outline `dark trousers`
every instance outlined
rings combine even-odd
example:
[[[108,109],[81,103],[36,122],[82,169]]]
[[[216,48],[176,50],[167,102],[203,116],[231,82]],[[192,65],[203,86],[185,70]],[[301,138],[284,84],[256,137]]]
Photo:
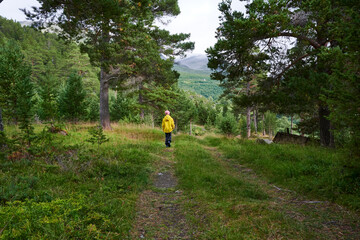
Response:
[[[165,133],[165,145],[168,147],[172,146],[171,145],[171,132],[169,133]]]

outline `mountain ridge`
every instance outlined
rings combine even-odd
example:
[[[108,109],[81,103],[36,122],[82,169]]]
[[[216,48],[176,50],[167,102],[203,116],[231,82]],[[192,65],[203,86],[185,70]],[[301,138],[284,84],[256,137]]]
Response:
[[[192,55],[183,59],[181,59],[175,60],[175,64],[188,67],[189,69],[205,71],[209,73],[210,75],[211,70],[207,67],[208,61],[207,56],[204,54],[195,54],[197,55]]]

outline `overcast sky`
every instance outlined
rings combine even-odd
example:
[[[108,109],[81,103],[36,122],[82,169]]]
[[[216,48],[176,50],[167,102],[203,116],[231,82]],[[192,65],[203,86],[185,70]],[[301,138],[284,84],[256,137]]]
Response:
[[[215,31],[219,24],[218,17],[220,14],[218,10],[218,4],[222,0],[178,0],[181,12],[181,14],[175,18],[172,18],[170,23],[164,27],[172,33],[191,33],[191,38],[190,40],[195,42],[195,49],[192,54],[204,54],[205,49],[211,46],[216,42],[215,35]],[[26,20],[24,14],[18,9],[21,8],[31,9],[31,6],[39,6],[39,3],[35,0],[4,0],[0,3],[0,15],[4,17],[18,21],[22,21]],[[233,9],[244,11],[244,2],[240,2],[239,0],[233,0]]]

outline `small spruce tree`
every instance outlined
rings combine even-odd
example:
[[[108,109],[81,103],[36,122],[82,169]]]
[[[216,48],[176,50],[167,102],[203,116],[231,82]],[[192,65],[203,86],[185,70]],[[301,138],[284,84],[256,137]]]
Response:
[[[72,73],[67,80],[65,86],[61,92],[58,100],[60,116],[66,120],[75,121],[75,122],[81,119],[85,114],[85,106],[84,102],[86,94],[83,87],[81,76],[75,73]]]
[[[225,117],[222,118],[220,122],[220,128],[221,132],[228,135],[235,134],[237,129],[237,122],[235,118],[232,114],[228,112],[225,116]]]
[[[89,121],[94,122],[99,121],[99,99],[96,97],[91,97],[88,102],[87,114],[86,119]]]
[[[10,40],[3,43],[0,47],[0,108],[4,109],[4,114],[9,118],[13,119],[15,123],[19,122],[19,126],[22,131],[22,136],[29,146],[34,133],[31,124],[33,116],[32,108],[34,103],[33,99],[34,93],[33,85],[30,78],[31,74],[31,66],[25,63],[23,54],[18,44],[14,40]]]
[[[104,143],[110,140],[104,135],[102,126],[101,125],[97,125],[97,126],[90,128],[88,131],[91,136],[90,138],[85,141],[92,143],[93,144],[97,144],[99,149],[99,146]]]
[[[116,121],[122,120],[129,116],[131,113],[130,108],[131,103],[130,102],[127,98],[120,94],[119,95],[118,93],[116,98],[114,97],[111,98],[112,103],[110,109],[110,114],[111,120]]]
[[[54,78],[54,76],[50,75],[49,71],[40,78],[41,82],[38,93],[40,98],[39,102],[39,106],[38,113],[40,119],[45,121],[54,120],[57,114],[57,103],[56,101],[58,93],[57,91],[57,87],[55,86],[56,82]]]
[[[17,97],[16,113],[18,120],[19,124],[19,128],[21,129],[23,134],[23,138],[27,143],[30,147],[31,142],[34,137],[34,129],[32,125],[33,115],[32,106],[33,108],[34,103],[33,99],[34,93],[33,85],[30,78],[31,70],[30,66],[28,66],[22,70],[27,72],[27,77],[26,75],[16,83],[15,89]]]

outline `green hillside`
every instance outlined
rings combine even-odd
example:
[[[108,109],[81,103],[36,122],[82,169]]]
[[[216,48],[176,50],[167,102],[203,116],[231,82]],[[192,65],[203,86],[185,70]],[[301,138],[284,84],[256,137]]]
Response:
[[[180,73],[179,83],[179,87],[185,90],[193,91],[208,98],[212,97],[215,100],[219,98],[223,91],[219,85],[219,81],[211,80],[210,75],[211,72],[208,70],[194,70],[182,65],[175,64],[173,69]]]

